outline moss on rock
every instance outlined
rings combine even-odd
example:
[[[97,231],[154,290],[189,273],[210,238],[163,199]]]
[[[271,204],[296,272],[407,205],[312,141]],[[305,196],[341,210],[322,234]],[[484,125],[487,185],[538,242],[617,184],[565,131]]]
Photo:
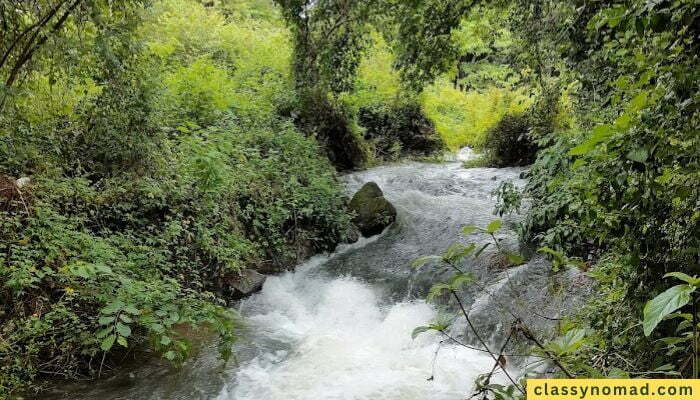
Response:
[[[383,193],[379,187],[375,182],[370,182],[366,184],[355,194],[350,202],[349,207],[355,214],[352,222],[356,224],[363,236],[368,237],[381,233],[385,228],[395,221],[397,212],[395,208],[389,201],[384,198]]]

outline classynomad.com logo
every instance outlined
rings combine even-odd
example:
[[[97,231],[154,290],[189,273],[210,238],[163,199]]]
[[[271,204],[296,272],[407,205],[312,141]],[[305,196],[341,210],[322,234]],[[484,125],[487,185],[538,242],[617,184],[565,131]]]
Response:
[[[527,379],[527,400],[533,400],[700,400],[700,379]]]

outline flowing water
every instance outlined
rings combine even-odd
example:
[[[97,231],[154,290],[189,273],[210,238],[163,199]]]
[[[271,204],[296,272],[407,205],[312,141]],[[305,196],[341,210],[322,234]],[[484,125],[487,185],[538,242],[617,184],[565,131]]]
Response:
[[[237,346],[238,363],[220,367],[213,344],[203,346],[193,360],[176,370],[156,360],[102,382],[72,385],[53,393],[56,399],[114,400],[199,399],[236,400],[390,400],[461,399],[471,391],[475,376],[491,370],[494,361],[484,353],[447,342],[434,333],[426,333],[413,340],[410,334],[415,327],[429,323],[443,311],[421,300],[432,283],[444,276],[432,267],[421,273],[412,272],[408,264],[418,256],[439,253],[457,240],[484,243],[489,239],[473,233],[468,239],[459,235],[464,224],[485,225],[493,219],[494,200],[491,193],[502,181],[512,180],[521,186],[520,169],[462,168],[460,160],[471,156],[466,150],[450,162],[434,164],[412,162],[374,168],[342,177],[350,195],[367,182],[375,181],[398,210],[398,220],[380,235],[341,247],[333,254],[314,257],[293,271],[268,278],[262,291],[242,301],[239,308],[246,321],[247,332]],[[503,307],[532,316],[526,307],[533,307],[550,318],[576,306],[582,295],[576,285],[558,288],[555,301],[546,262],[537,259],[523,266],[505,271],[498,269],[493,252],[485,252],[479,259],[466,265],[481,283],[462,294],[471,314],[493,346],[502,341],[510,316],[502,311]],[[504,227],[498,236],[507,248],[517,250],[518,244],[514,230],[519,216],[504,217]],[[454,334],[474,343],[462,330],[464,325],[458,318]],[[575,283],[580,277],[573,271],[564,279]],[[531,321],[542,326],[547,322]]]

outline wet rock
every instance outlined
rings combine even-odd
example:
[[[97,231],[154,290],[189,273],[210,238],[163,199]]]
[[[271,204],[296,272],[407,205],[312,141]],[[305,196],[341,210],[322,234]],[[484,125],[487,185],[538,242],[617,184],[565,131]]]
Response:
[[[242,273],[231,285],[234,290],[234,297],[246,297],[260,290],[266,280],[266,276],[254,270],[246,269]]]
[[[354,243],[358,241],[360,237],[360,233],[359,229],[356,225],[352,224],[351,223],[345,233],[345,242],[348,243]]]
[[[357,226],[363,236],[368,237],[381,233],[383,229],[395,221],[397,213],[395,208],[389,201],[384,198],[383,193],[376,183],[370,182],[362,187],[353,197],[349,205],[350,210],[354,211],[356,215],[353,219],[353,223]]]

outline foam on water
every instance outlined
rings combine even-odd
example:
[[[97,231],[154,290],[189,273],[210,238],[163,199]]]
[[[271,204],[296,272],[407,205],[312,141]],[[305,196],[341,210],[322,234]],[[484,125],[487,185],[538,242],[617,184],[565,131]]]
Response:
[[[411,332],[415,327],[426,324],[436,316],[436,311],[424,302],[416,301],[384,305],[380,293],[361,281],[348,277],[329,279],[312,275],[316,261],[311,266],[282,276],[269,278],[262,292],[248,306],[254,309],[248,321],[254,331],[282,344],[287,349],[262,353],[240,367],[233,381],[218,396],[218,400],[373,399],[392,400],[457,399],[469,392],[477,375],[489,370],[494,362],[485,354],[453,345],[443,345],[434,364],[434,380],[427,380],[433,373],[433,362],[440,339],[436,334],[426,333],[412,341]]]

